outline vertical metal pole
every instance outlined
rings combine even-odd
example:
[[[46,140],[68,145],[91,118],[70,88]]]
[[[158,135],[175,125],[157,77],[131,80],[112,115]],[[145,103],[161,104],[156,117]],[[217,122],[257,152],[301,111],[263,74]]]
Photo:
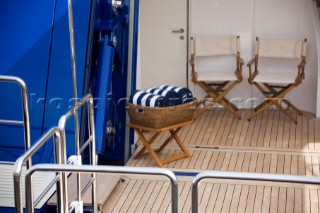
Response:
[[[63,191],[62,172],[56,172],[56,175],[59,175],[59,179],[56,184],[57,205],[57,212],[62,212],[64,208],[64,203],[62,202],[63,196]],[[56,132],[54,136],[55,154],[55,161],[56,163],[61,165],[62,160],[61,145],[61,140],[60,133],[58,132]]]
[[[191,199],[192,205],[192,211],[190,212],[194,213],[198,213],[198,186],[199,182],[195,182],[197,183],[193,183],[192,186],[192,201]]]
[[[64,211],[61,212],[67,212],[69,211],[68,206],[68,198],[67,181],[67,176],[65,172],[62,172],[61,177],[62,181],[61,186],[62,184],[61,189],[63,190],[62,194],[64,195],[60,198],[60,202],[63,203]],[[61,161],[62,164],[66,164],[67,160],[66,159],[66,141],[65,126],[64,128],[59,130],[60,131],[61,143],[61,152],[62,156]]]
[[[89,117],[91,133],[92,137],[91,150],[91,157],[92,165],[96,166],[95,165],[97,164],[96,159],[96,152],[95,135],[94,116],[94,105],[92,96],[89,100],[89,108],[90,108],[88,117]],[[92,198],[93,212],[98,212],[98,206],[97,199],[98,201],[97,194],[96,177],[96,173],[92,173],[93,182],[92,183]]]
[[[68,0],[68,10],[69,30],[70,37],[71,57],[71,63],[72,71],[73,85],[74,105],[76,108],[77,101],[78,103],[77,97],[78,99],[77,92],[77,87],[76,66],[76,56],[75,52],[74,33],[73,12],[72,0]],[[74,117],[75,135],[76,151],[76,155],[80,155],[79,134],[78,113],[76,109],[75,108]],[[80,185],[81,180],[80,177],[80,173],[77,173],[77,195],[79,202],[81,199],[81,190]]]
[[[26,190],[26,211],[29,213],[34,213],[33,195],[32,184],[32,177],[33,176],[30,175],[26,176],[26,181],[25,185],[26,189],[25,192]]]
[[[74,107],[76,105],[77,101],[77,94],[76,69],[76,58],[75,51],[74,36],[74,32],[73,15],[73,11],[72,0],[68,0],[68,11],[69,29],[70,38],[71,56],[71,66],[72,70],[73,86],[74,103]]]
[[[27,151],[31,146],[30,125],[28,109],[28,97],[27,88],[24,82],[20,82],[21,91],[23,108],[23,116],[24,130],[25,148]],[[29,158],[27,162],[27,169],[31,168],[32,164],[32,158]]]
[[[171,181],[171,186],[172,184],[171,188],[172,192],[171,191],[172,195],[172,213],[178,213],[178,182],[176,182],[172,179],[170,179]]]

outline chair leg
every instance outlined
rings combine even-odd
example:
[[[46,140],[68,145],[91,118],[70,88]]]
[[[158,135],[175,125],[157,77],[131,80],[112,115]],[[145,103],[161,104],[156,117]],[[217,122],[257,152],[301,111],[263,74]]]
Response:
[[[289,101],[286,99],[281,100],[286,104],[287,104],[287,106],[292,108],[294,110],[300,115],[302,115],[302,111],[299,109]],[[276,93],[277,91],[271,86],[267,84],[264,84],[271,92]]]
[[[250,121],[250,120],[264,111],[272,105],[274,104],[275,105],[287,116],[296,123],[297,123],[297,120],[282,107],[277,101],[285,96],[288,92],[292,90],[295,86],[296,85],[292,84],[287,87],[286,87],[278,92],[278,95],[270,96],[266,93],[265,94],[265,90],[259,85],[260,84],[254,83],[255,85],[269,100],[266,101],[266,103],[262,103],[263,106],[258,105],[259,109],[253,113],[249,116],[248,121]],[[274,94],[276,94],[275,92]]]
[[[226,99],[225,96],[235,85],[236,87],[237,82],[232,82],[232,84],[227,87],[222,93],[213,92],[211,86],[203,82],[197,82],[200,87],[204,90],[207,91],[208,96],[212,98],[213,98],[214,102],[213,103],[215,104],[210,104],[211,107],[217,103],[218,103],[224,106],[224,107],[238,118],[241,119],[241,115],[237,112],[236,113],[237,107],[229,101],[226,102],[224,99]],[[220,86],[219,88],[220,90],[224,88]],[[203,114],[203,111],[201,114],[197,114],[199,115]],[[231,104],[228,104],[229,103]]]

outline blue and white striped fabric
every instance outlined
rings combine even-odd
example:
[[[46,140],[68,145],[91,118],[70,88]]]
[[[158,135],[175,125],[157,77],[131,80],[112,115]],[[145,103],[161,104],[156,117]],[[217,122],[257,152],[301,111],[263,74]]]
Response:
[[[157,95],[152,94],[145,91],[143,91],[137,90],[130,95],[129,102],[133,104],[144,106],[153,107],[163,107],[165,106],[164,102],[164,97]]]
[[[165,97],[164,98],[166,108],[167,107],[171,106],[175,106],[177,102],[178,96],[177,98],[177,93],[173,91],[161,89],[159,88],[150,88],[145,91],[153,94],[158,95]]]
[[[175,104],[182,104],[190,102],[193,100],[193,95],[191,91],[188,88],[184,87],[178,87],[166,85],[162,85],[158,88],[168,91],[174,91],[177,95],[179,101]]]

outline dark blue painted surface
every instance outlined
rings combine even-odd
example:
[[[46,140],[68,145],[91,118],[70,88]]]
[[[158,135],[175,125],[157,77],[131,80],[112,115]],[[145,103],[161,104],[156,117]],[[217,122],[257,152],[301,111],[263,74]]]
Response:
[[[115,12],[114,11],[111,6],[111,0],[104,0],[97,2],[97,10],[95,24],[95,49],[99,49],[99,38],[103,37],[103,35],[108,35],[109,41],[109,46],[114,47],[114,55],[112,77],[111,88],[108,92],[107,102],[108,108],[107,106],[108,111],[105,118],[115,129],[116,135],[106,137],[106,132],[100,132],[104,135],[97,137],[97,150],[100,155],[100,159],[104,160],[108,163],[110,162],[118,164],[124,163],[125,143],[126,114],[125,107],[125,99],[127,96],[127,70],[128,48],[128,21],[129,1],[127,0],[122,2],[123,7]],[[116,37],[116,45],[114,45],[114,37]],[[97,80],[93,80],[93,83],[97,84]],[[102,129],[106,130],[106,127],[102,125]],[[96,97],[97,91],[93,91]],[[99,56],[95,56],[95,58],[99,58]],[[98,126],[101,125],[97,123]]]
[[[70,57],[70,50],[67,7],[67,0],[13,0],[11,1],[1,1],[0,25],[1,29],[0,38],[0,75],[13,75],[22,78],[26,83],[28,87],[29,97],[29,107],[31,127],[31,141],[35,142],[40,135],[48,129],[58,124],[58,119],[73,105],[72,81]],[[78,93],[81,98],[83,94],[84,73],[86,60],[88,25],[91,1],[80,1],[78,0],[73,2],[74,8],[74,21],[77,67]],[[24,144],[22,128],[15,126],[8,126],[0,125],[0,161],[5,160],[14,161],[23,151]],[[0,84],[0,119],[9,119],[22,120],[19,88],[14,85],[4,85]],[[40,151],[39,155],[35,162],[47,162],[52,160],[52,144],[48,144],[44,149]],[[68,136],[68,150],[69,154],[74,151],[74,146],[72,132]],[[71,131],[74,122],[69,122],[67,129]]]
[[[59,118],[73,106],[73,97],[72,80],[71,63],[68,18],[67,5],[67,1],[63,0],[58,0],[56,9],[57,17],[55,20],[53,37],[52,42],[52,49],[48,79],[45,110],[43,129],[45,131],[53,126],[58,124]],[[80,99],[83,95],[83,89],[86,58],[87,43],[90,9],[90,1],[82,1],[78,0],[73,2],[74,28],[75,43],[76,57],[77,79],[78,96]],[[67,149],[68,155],[74,153],[74,148],[75,146],[73,132],[72,134],[73,126],[73,121],[71,118],[67,125],[67,130],[71,132],[67,136]],[[45,153],[52,153],[52,146],[47,146]],[[42,161],[48,160],[44,154]]]
[[[29,90],[29,105],[32,142],[35,142],[40,135],[53,126],[57,125],[60,117],[73,105],[72,78],[70,58],[70,50],[67,5],[67,0],[14,0],[0,2],[3,11],[0,15],[0,26],[3,30],[0,34],[0,74],[18,76],[25,80]],[[129,0],[125,0],[121,9],[114,11],[111,6],[112,0],[105,0],[97,1],[94,38],[95,46],[92,50],[92,60],[88,60],[91,48],[87,46],[89,39],[89,25],[91,5],[92,1],[73,0],[74,24],[77,76],[78,96],[82,97],[86,92],[93,92],[95,96],[99,96],[95,89],[100,87],[106,89],[105,93],[109,102],[107,111],[103,118],[103,125],[98,126],[101,137],[97,141],[97,150],[103,159],[107,159],[123,161],[124,157],[126,119],[125,102],[127,95],[128,26]],[[22,154],[24,145],[22,127],[0,125],[0,160],[6,160],[13,161]],[[13,119],[18,120],[22,119],[19,92],[19,88],[14,85],[0,85],[0,119]],[[47,162],[53,159],[52,144],[48,143],[39,153],[34,162]],[[108,36],[108,46],[115,51],[110,51],[103,57],[103,61],[99,61],[99,35]],[[67,145],[68,155],[74,153],[73,119],[67,123]],[[104,82],[98,80],[95,65],[101,63],[109,63],[105,71],[113,75]],[[105,121],[110,121],[116,130],[116,134],[112,137],[106,138]],[[117,37],[117,45],[113,47],[113,36]],[[90,82],[85,84],[89,80],[83,78],[91,73]]]
[[[13,0],[11,1],[1,1],[0,25],[1,29],[0,38],[0,75],[13,75],[24,79],[28,87],[30,102],[31,139],[34,141],[41,135],[43,115],[43,103],[40,103],[35,106],[32,98],[32,94],[37,94],[41,97],[45,97],[45,90],[50,50],[51,34],[51,24],[54,17],[54,0],[31,0],[27,1],[21,0]],[[13,160],[23,152],[24,144],[22,127],[13,126],[6,126],[0,125],[0,134],[1,138],[0,143],[0,160]],[[22,120],[20,92],[18,85],[0,84],[0,119],[9,119]]]
[[[112,71],[114,55],[114,48],[109,45],[109,40],[108,35],[105,35],[102,40],[100,44],[99,50],[98,67],[96,75],[95,94],[96,100],[95,121],[96,134],[97,154],[103,154],[105,149],[106,133],[106,129],[109,116],[108,114],[110,109],[110,100],[108,95],[111,91]]]

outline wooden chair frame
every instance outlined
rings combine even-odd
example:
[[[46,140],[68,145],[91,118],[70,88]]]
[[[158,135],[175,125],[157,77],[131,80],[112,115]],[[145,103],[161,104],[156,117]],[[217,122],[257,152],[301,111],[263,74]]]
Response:
[[[198,81],[197,78],[197,72],[195,68],[195,63],[196,57],[194,53],[193,52],[189,61],[190,64],[192,69],[192,82],[200,86],[207,94],[206,99],[211,97],[212,101],[208,104],[202,109],[198,111],[197,116],[198,117],[202,115],[207,109],[209,109],[218,103],[224,107],[238,118],[241,119],[241,116],[239,112],[237,112],[238,108],[225,97],[233,88],[243,80],[242,73],[242,67],[244,63],[243,59],[240,57],[240,53],[238,49],[236,56],[236,68],[235,73],[237,77],[237,81],[228,81],[213,83],[209,83],[202,81]],[[236,39],[240,39],[239,35]]]
[[[298,66],[297,76],[294,83],[289,84],[282,86],[273,85],[266,83],[262,83],[260,84],[254,81],[255,77],[259,74],[258,66],[259,62],[259,56],[257,52],[255,57],[249,61],[247,65],[249,68],[249,77],[248,81],[251,85],[255,85],[261,93],[265,96],[266,100],[254,108],[254,112],[248,117],[248,121],[260,114],[271,106],[274,105],[290,119],[297,124],[297,119],[293,115],[288,112],[289,107],[301,115],[303,113],[298,108],[286,99],[285,100],[285,95],[289,93],[290,91],[301,83],[305,76],[305,71],[304,73],[306,62],[306,56],[302,56],[300,62]],[[283,103],[288,107],[285,108],[280,104]],[[254,71],[252,74],[252,66],[254,63]],[[256,39],[257,43],[259,41],[258,36]],[[308,39],[304,39],[305,44]]]

